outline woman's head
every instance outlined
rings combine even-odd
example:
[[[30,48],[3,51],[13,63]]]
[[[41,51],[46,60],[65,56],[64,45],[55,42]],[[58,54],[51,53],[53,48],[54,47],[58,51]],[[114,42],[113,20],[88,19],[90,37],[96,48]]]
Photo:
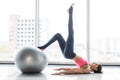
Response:
[[[100,64],[92,63],[91,66],[91,70],[95,73],[102,73],[102,66]]]

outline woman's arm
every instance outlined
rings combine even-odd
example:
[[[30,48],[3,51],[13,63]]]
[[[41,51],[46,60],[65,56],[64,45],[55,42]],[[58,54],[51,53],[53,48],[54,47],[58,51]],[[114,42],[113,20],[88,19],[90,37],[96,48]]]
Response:
[[[59,71],[61,72],[53,73],[53,75],[68,74],[87,74],[91,72],[89,66],[82,68],[64,68],[54,69]]]
[[[51,75],[56,75],[67,74],[78,74],[74,71],[61,71],[59,72],[54,73]]]
[[[53,70],[62,71],[60,70],[68,71],[76,69],[77,68],[57,68],[59,69],[55,69]]]

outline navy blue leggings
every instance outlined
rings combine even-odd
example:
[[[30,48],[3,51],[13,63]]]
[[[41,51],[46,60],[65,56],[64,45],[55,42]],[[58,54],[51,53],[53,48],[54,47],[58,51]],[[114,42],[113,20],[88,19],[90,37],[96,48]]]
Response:
[[[73,7],[70,7],[69,10],[69,15],[68,28],[68,37],[66,42],[60,33],[55,34],[46,44],[42,46],[38,46],[39,49],[45,49],[46,48],[51,44],[57,40],[59,44],[61,50],[65,58],[69,59],[73,59],[76,55],[74,52],[74,36],[73,23],[72,15],[73,11]]]

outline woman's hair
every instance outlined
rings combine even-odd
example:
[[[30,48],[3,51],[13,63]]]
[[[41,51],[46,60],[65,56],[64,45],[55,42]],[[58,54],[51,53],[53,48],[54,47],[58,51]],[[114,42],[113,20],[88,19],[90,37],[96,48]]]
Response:
[[[98,65],[97,70],[92,71],[95,73],[102,73],[102,66],[100,65]]]

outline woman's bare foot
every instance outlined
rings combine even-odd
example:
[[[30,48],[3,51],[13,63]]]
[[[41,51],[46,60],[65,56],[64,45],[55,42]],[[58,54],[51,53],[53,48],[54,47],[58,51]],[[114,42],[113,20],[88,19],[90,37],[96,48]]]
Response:
[[[74,6],[74,2],[73,4],[72,2],[71,7]]]
[[[72,3],[70,7],[73,7],[74,5],[74,3]],[[69,12],[69,9],[66,11]]]

